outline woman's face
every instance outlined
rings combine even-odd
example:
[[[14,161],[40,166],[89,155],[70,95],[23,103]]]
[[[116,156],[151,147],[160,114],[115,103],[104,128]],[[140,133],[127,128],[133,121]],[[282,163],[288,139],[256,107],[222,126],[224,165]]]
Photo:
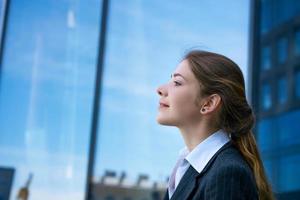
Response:
[[[192,123],[199,120],[201,116],[200,109],[200,105],[197,105],[197,98],[199,95],[200,86],[189,66],[187,61],[183,60],[178,66],[173,74],[172,73],[171,79],[168,83],[161,85],[157,90],[160,97],[159,105],[159,109],[157,117],[157,121],[159,124],[166,125],[176,126],[178,127],[187,125],[187,123]]]

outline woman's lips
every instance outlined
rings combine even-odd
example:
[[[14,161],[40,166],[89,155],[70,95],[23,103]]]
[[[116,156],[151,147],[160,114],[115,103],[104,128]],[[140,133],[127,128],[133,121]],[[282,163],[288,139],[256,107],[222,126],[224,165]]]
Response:
[[[164,103],[161,103],[160,101],[159,106],[161,108],[168,108],[170,106]]]

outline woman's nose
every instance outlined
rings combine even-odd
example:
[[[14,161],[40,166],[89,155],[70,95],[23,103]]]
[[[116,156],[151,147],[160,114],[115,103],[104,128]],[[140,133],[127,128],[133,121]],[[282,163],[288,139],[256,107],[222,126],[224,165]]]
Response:
[[[166,89],[162,86],[160,86],[157,88],[157,92],[159,96],[165,96],[167,92],[166,93]]]

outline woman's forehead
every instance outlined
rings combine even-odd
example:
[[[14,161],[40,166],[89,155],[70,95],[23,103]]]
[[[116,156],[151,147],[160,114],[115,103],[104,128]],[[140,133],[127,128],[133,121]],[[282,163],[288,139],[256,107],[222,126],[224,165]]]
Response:
[[[183,60],[183,61],[179,63],[175,70],[173,74],[174,78],[176,76],[181,76],[185,78],[186,80],[190,80],[195,79],[194,75],[189,66],[188,62],[185,60]]]

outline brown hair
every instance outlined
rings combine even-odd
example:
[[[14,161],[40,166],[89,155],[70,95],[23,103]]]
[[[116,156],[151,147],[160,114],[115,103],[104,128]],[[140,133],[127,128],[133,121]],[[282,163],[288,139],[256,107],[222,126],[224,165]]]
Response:
[[[221,98],[222,102],[219,118],[217,119],[218,123],[218,128],[221,128],[232,135],[231,136],[233,143],[241,153],[253,171],[257,186],[260,199],[274,199],[272,191],[266,177],[261,159],[259,154],[254,136],[252,132],[252,128],[255,120],[254,115],[251,108],[247,102],[245,94],[245,85],[243,75],[238,65],[228,58],[222,55],[210,52],[197,50],[189,51],[185,56],[184,59],[188,61],[190,67],[193,73],[199,82],[201,90],[201,96],[206,96],[214,94],[218,94]]]

